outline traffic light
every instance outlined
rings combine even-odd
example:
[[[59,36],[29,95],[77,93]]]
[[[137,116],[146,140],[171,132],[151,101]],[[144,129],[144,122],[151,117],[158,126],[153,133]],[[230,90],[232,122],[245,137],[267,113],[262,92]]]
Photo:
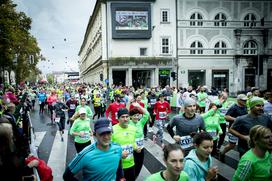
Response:
[[[103,74],[101,72],[100,77],[100,81],[103,81]]]
[[[177,73],[173,72],[171,72],[171,76],[173,80],[174,81],[175,81],[177,77]]]

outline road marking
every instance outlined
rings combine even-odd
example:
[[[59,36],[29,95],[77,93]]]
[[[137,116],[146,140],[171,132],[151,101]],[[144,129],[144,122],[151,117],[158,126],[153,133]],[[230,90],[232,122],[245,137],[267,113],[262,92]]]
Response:
[[[151,174],[144,165],[143,165],[140,173],[137,179],[135,180],[138,181],[142,181],[146,179],[144,178],[146,178],[151,175]]]
[[[56,134],[53,145],[51,151],[48,161],[48,165],[50,166],[53,171],[53,174],[54,180],[63,180],[62,177],[63,174],[66,167],[66,163],[67,147],[68,131],[66,130],[64,130],[63,138],[64,140],[62,143],[61,138],[61,137],[58,131]]]
[[[46,133],[46,131],[42,131],[44,132],[35,132],[35,137],[34,142],[36,147],[39,147]]]

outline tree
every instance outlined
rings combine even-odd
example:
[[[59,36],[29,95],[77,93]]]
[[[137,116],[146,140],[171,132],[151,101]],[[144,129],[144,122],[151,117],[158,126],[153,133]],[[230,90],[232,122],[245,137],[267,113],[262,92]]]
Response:
[[[53,84],[54,82],[54,75],[52,74],[47,74],[46,77],[49,84]]]
[[[40,49],[35,38],[30,34],[31,24],[31,18],[27,17],[25,13],[21,12],[17,13],[15,9],[16,5],[10,0],[0,0],[0,68],[1,76],[3,76],[4,69],[8,71],[8,72],[15,71],[16,79],[16,84],[26,79],[35,68],[40,58]],[[29,60],[31,56],[31,61]],[[14,62],[15,59],[17,63]]]

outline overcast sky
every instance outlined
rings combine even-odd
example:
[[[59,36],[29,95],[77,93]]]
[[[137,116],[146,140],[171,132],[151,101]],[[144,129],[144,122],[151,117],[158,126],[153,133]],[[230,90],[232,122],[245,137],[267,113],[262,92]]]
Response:
[[[37,40],[42,54],[46,57],[47,61],[43,61],[38,64],[38,66],[43,73],[46,73],[54,71],[78,71],[78,59],[79,61],[78,53],[83,40],[88,21],[94,7],[96,0],[12,0],[17,6],[17,11],[22,11],[26,13],[26,15],[32,18],[32,26],[31,33]]]

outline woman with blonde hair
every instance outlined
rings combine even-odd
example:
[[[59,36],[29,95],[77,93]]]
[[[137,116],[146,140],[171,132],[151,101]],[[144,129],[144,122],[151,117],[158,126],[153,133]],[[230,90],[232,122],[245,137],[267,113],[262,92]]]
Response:
[[[244,154],[240,160],[237,168],[233,178],[233,181],[260,181],[271,181],[272,179],[272,160],[271,153],[269,153],[269,150],[272,150],[272,133],[270,129],[266,127],[260,125],[256,125],[250,129],[250,139],[249,144],[251,148],[251,149]]]

